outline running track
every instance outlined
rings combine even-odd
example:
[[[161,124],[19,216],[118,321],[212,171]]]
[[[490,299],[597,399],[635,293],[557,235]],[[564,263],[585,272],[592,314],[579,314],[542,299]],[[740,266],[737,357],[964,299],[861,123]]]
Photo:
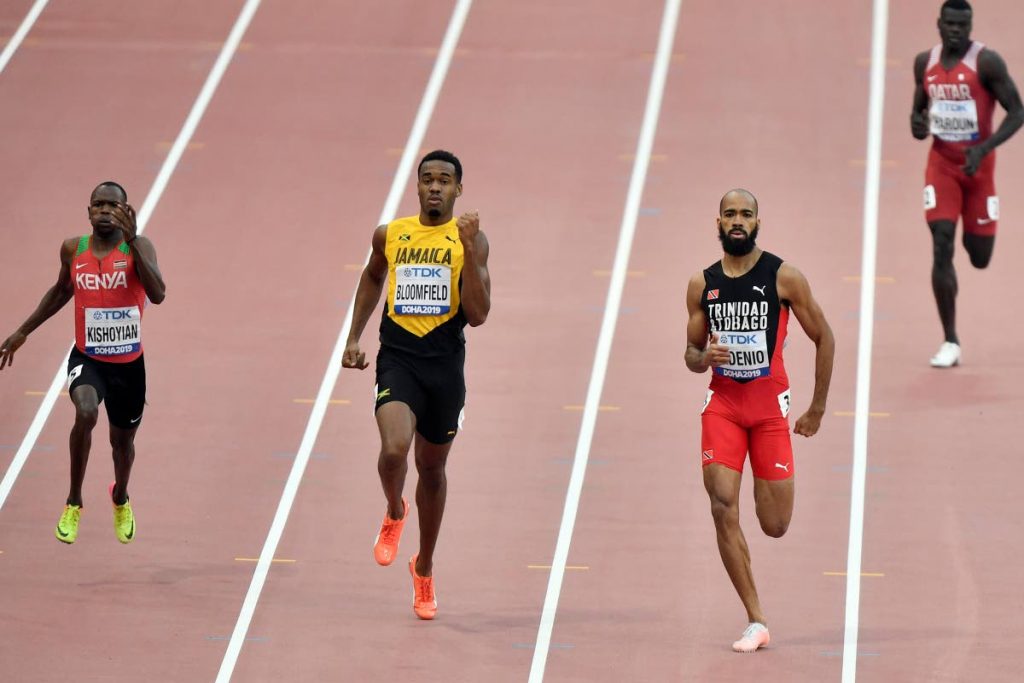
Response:
[[[797,3],[684,2],[620,311],[544,677],[551,681],[839,681],[842,661],[845,578],[850,491],[871,7]],[[171,295],[146,318],[151,397],[132,486],[140,539],[126,548],[113,541],[104,494],[110,466],[101,430],[96,435],[79,543],[64,548],[51,537],[66,482],[67,398],[60,399],[0,515],[0,671],[6,681],[214,680],[253,572],[260,553],[377,220],[451,12],[451,3],[263,1],[149,224]],[[441,616],[430,625],[414,620],[404,563],[382,570],[370,560],[370,543],[383,508],[375,471],[376,432],[368,412],[372,374],[344,372],[337,384],[232,680],[522,681],[528,677],[549,573],[558,532],[661,21],[662,3],[646,0],[630,6],[477,0],[470,12],[422,147],[453,147],[467,166],[462,209],[479,208],[491,242],[495,305],[487,326],[469,331],[467,428],[452,453],[449,504],[436,562]],[[935,2],[895,3],[889,22],[872,389],[857,679],[863,681],[1012,680],[1022,597],[1016,575],[1024,550],[1016,525],[1013,453],[980,468],[1014,440],[1009,422],[1024,406],[1015,386],[1021,374],[1009,254],[1019,251],[1024,161],[1017,139],[1000,150],[998,179],[1004,219],[992,267],[978,274],[958,254],[965,367],[945,374],[925,366],[939,335],[928,284],[929,245],[918,202],[925,148],[906,132],[912,55],[934,43]],[[0,77],[1,195],[7,214],[0,334],[15,328],[54,279],[59,239],[82,231],[88,189],[107,176],[123,181],[137,207],[146,194],[243,3],[53,1]],[[748,186],[761,199],[764,244],[805,271],[838,336],[830,410],[819,436],[798,444],[799,496],[791,532],[780,542],[762,537],[746,498],[743,521],[774,639],[770,650],[744,659],[727,651],[744,617],[719,561],[697,466],[698,413],[705,382],[682,365],[685,281],[717,256],[713,222],[718,196],[734,185]],[[71,336],[66,310],[35,333],[0,382],[0,464],[14,456]],[[1013,39],[1024,10],[1004,0],[978,7],[974,35],[997,48],[1021,81],[1024,51]],[[798,410],[810,394],[812,348],[796,331],[787,354]],[[11,35],[32,3],[11,1],[0,8],[0,34]],[[403,540],[403,557],[417,546],[413,524]],[[410,187],[398,213],[415,211]],[[373,322],[363,344],[375,352]]]

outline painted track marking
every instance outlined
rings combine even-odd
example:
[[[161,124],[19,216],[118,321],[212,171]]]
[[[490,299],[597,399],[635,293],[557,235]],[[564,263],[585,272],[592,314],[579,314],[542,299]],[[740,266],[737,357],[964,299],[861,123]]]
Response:
[[[353,318],[355,298],[353,294],[333,350],[325,371],[310,417],[254,573],[216,679],[217,683],[226,683],[230,680],[252,619],[263,587],[323,420],[340,371],[342,357]],[[378,224],[389,223],[394,217],[415,162],[469,11],[473,0],[458,0],[451,17],[384,206]],[[368,262],[371,253],[369,249],[363,263]]]
[[[180,160],[220,82],[254,13],[260,4],[260,0],[248,0],[243,7],[183,125],[137,214],[137,233],[142,234],[151,216]],[[59,365],[53,380],[22,442],[0,484],[0,506],[1,510],[47,419],[65,382],[65,370],[72,345],[68,349]]]
[[[2,73],[18,48],[48,3],[48,0],[36,0],[25,17],[0,54],[0,73]]]
[[[843,654],[842,659],[842,683],[855,683],[856,675],[862,562],[863,536],[872,355],[881,161],[886,65],[886,51],[888,12],[888,0],[873,0],[872,41],[865,176],[861,286],[852,467]]]
[[[631,248],[640,210],[640,204],[654,141],[677,26],[681,0],[666,0],[644,114],[631,175],[609,287],[582,418],[580,431],[539,626],[529,678],[530,683],[541,683],[551,643],[551,637],[591,445],[625,282]]]

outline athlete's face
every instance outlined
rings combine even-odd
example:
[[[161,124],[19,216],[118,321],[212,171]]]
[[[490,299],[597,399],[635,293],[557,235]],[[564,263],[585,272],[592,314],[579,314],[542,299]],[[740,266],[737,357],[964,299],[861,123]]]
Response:
[[[754,248],[760,223],[755,202],[749,195],[737,192],[731,192],[723,198],[720,208],[720,215],[717,221],[719,236],[724,251],[728,254],[736,256],[742,256],[750,253]]]
[[[461,194],[462,186],[456,179],[453,163],[437,160],[425,162],[420,168],[417,186],[417,190],[422,213],[434,219],[452,215],[455,199]]]
[[[956,51],[966,48],[972,28],[972,12],[968,10],[956,10],[947,8],[941,11],[937,24],[943,46],[947,49]]]
[[[113,214],[116,207],[123,205],[125,198],[121,192],[115,187],[110,185],[104,185],[99,187],[93,192],[88,209],[89,220],[96,234],[102,237],[108,237],[113,235],[120,229]]]

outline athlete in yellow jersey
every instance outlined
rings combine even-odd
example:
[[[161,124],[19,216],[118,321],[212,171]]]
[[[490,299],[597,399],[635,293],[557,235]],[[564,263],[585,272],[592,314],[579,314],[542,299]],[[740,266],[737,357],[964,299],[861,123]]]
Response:
[[[352,327],[343,357],[343,367],[365,369],[368,365],[358,341],[387,284],[387,295],[380,327],[380,350],[377,358],[375,415],[381,438],[378,469],[388,508],[374,546],[375,561],[384,566],[393,563],[410,506],[403,495],[409,448],[415,443],[415,460],[419,478],[416,490],[420,527],[420,549],[408,563],[414,586],[414,611],[420,619],[433,619],[437,610],[432,573],[432,561],[446,500],[445,462],[462,420],[464,401],[465,325],[483,325],[490,309],[490,278],[487,265],[489,247],[475,211],[454,218],[454,202],[462,193],[462,169],[460,161],[449,152],[439,150],[428,153],[419,163],[417,187],[420,215],[397,219],[376,229],[373,235],[371,256],[362,273],[356,294]]]

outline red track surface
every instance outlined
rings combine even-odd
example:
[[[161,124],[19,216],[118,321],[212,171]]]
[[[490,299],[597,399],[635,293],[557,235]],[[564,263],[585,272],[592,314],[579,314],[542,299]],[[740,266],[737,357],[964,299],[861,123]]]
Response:
[[[111,471],[101,422],[86,483],[86,511],[78,544],[65,548],[51,537],[67,482],[68,399],[61,399],[0,515],[0,679],[208,681],[214,679],[252,574],[258,557],[307,420],[321,377],[366,250],[449,16],[449,3],[264,1],[147,229],[159,252],[170,296],[146,318],[151,397],[131,489],[140,527],[138,542],[122,548],[113,537],[104,493]],[[285,532],[273,566],[235,671],[236,681],[525,681],[547,581],[551,561],[580,419],[591,365],[639,126],[662,9],[660,1],[635,2],[628,13],[583,0],[554,3],[495,0],[474,5],[423,146],[453,148],[467,167],[461,209],[478,208],[491,243],[495,302],[488,325],[469,331],[467,423],[449,461],[450,497],[436,561],[440,616],[429,625],[414,619],[405,558],[417,548],[416,524],[407,527],[399,563],[385,570],[372,563],[370,545],[384,506],[376,475],[377,435],[369,412],[372,371],[343,373],[321,431]],[[797,443],[799,490],[794,525],[780,542],[759,535],[746,482],[743,520],[774,639],[771,649],[750,658],[728,652],[744,616],[718,558],[698,464],[699,408],[705,381],[682,365],[685,279],[718,256],[713,226],[717,199],[729,186],[747,185],[762,201],[762,244],[805,272],[836,331],[839,347],[829,411],[853,411],[859,263],[871,8],[815,3],[685,3],[602,403],[599,418],[569,561],[564,583],[546,681],[828,681],[840,679],[845,580],[847,542],[852,418],[829,414],[818,437]],[[912,55],[934,43],[935,3],[918,2],[891,15],[878,273],[878,292],[872,410],[890,415],[872,419],[863,571],[885,575],[863,579],[859,681],[1010,680],[1022,600],[1015,569],[1024,558],[1009,481],[1022,470],[1013,458],[979,468],[977,453],[1002,453],[1021,405],[1012,304],[992,302],[1016,286],[1008,255],[1021,249],[1023,157],[1017,139],[999,152],[1003,221],[993,266],[980,274],[959,258],[965,367],[941,374],[925,365],[940,336],[928,283],[930,248],[918,201],[926,149],[906,131]],[[17,326],[55,277],[59,240],[83,230],[88,189],[102,178],[118,178],[139,206],[242,4],[193,2],[52,3],[0,78],[0,199],[9,212],[0,264],[0,336]],[[0,380],[0,466],[6,468],[40,401],[71,338],[67,310],[35,333]],[[978,7],[974,34],[1001,52],[1019,81],[1024,80],[1024,51],[1014,39],[1024,11],[1006,0]],[[810,398],[812,350],[795,323],[787,355],[797,410]],[[10,34],[31,3],[0,7],[0,34]],[[374,353],[376,318],[363,338]],[[415,211],[411,187],[399,213]]]

